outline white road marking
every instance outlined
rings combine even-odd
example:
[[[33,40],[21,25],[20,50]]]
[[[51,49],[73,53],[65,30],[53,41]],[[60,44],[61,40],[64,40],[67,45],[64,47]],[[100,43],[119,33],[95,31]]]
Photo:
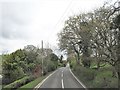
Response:
[[[71,73],[78,82],[80,84],[87,90],[86,86],[81,82],[78,80],[78,79],[73,73],[70,68],[69,69]]]
[[[64,86],[63,79],[61,80],[62,84],[62,89],[64,89]]]
[[[40,83],[33,89],[36,90],[41,87],[41,86],[48,78],[54,74],[57,70],[52,73],[47,77]]]
[[[63,72],[61,75],[62,79],[63,77]]]

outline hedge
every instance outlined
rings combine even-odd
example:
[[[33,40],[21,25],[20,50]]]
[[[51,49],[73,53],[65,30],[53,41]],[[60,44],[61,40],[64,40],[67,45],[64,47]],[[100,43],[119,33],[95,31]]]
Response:
[[[7,88],[12,89],[16,89],[22,86],[35,79],[35,77],[31,76],[25,76],[24,78],[17,80],[12,83],[9,84],[2,88],[5,89]]]

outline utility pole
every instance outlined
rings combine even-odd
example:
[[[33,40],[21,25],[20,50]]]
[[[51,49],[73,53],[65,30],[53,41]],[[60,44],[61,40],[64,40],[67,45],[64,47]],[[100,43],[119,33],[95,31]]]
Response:
[[[43,75],[43,54],[44,56],[43,51],[43,40],[41,41],[42,51],[42,77]]]

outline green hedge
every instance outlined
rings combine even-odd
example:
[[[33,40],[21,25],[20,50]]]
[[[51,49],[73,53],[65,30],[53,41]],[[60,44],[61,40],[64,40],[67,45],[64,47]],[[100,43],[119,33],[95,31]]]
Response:
[[[10,89],[14,89],[12,88],[16,89],[20,87],[21,86],[22,86],[35,79],[33,76],[27,76],[23,78],[13,82],[13,83],[6,85],[3,89],[9,88]]]
[[[56,64],[55,66],[54,62],[50,61],[47,68],[48,68],[48,72],[54,71],[56,68]]]

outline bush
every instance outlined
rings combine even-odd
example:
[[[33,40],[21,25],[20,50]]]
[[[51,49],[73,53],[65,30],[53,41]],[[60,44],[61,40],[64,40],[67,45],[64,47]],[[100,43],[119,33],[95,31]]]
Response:
[[[98,70],[93,68],[94,69],[90,68],[87,68],[76,64],[72,64],[74,74],[78,77],[78,79],[82,81],[86,86],[86,87],[91,88],[117,88],[118,86],[118,81],[117,77],[113,77],[113,74],[114,68],[110,66],[109,67],[107,66],[108,67],[103,67],[99,69]]]
[[[48,67],[46,68],[48,68],[48,72],[53,71],[56,69],[56,65],[53,63],[55,62],[49,61]]]
[[[74,70],[77,74],[78,75],[82,78],[84,78],[84,80],[89,81],[94,79],[96,75],[96,71],[92,69],[81,66],[76,65],[74,69]]]
[[[74,74],[77,76],[79,80],[83,82],[86,86],[86,87],[91,88],[92,86],[93,81],[96,75],[97,71],[93,69],[84,67],[79,65],[75,65],[73,69]]]
[[[62,67],[63,65],[60,63],[58,63],[58,66]]]
[[[95,80],[94,78],[94,82],[93,87],[98,88],[117,88],[118,84],[118,82],[117,78],[113,78],[112,75],[112,73],[109,69],[108,71],[100,70],[101,71],[97,74]]]
[[[14,83],[9,84],[4,87],[4,89],[7,88],[12,88],[16,89],[20,87],[21,86],[22,86],[35,79],[33,76],[27,76],[23,78],[13,82]]]
[[[24,77],[25,74],[24,73],[22,68],[20,67],[16,67],[15,69],[11,70],[3,70],[3,74],[2,83],[5,84],[5,85],[15,81],[23,77]]]
[[[74,68],[75,65],[76,67],[76,61],[74,60],[70,60],[70,67],[73,68]]]

